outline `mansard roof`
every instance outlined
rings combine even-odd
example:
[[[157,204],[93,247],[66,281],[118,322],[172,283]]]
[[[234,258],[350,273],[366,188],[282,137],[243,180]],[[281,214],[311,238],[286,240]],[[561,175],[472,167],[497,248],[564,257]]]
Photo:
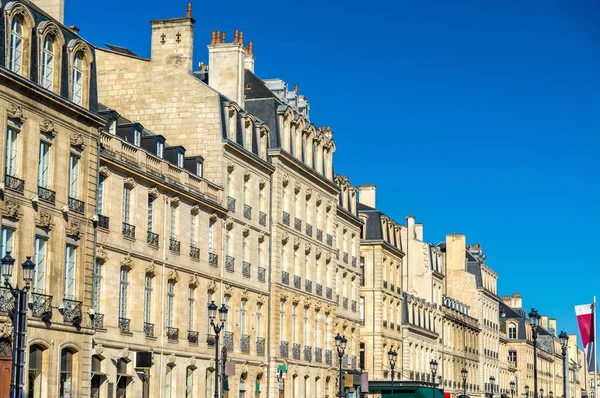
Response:
[[[357,202],[357,210],[359,214],[362,214],[367,216],[364,228],[366,228],[365,233],[364,240],[380,241],[384,240],[384,236],[382,226],[382,220],[383,218],[391,220],[389,217],[379,210],[366,205],[360,202]],[[396,234],[392,234],[389,241],[386,242],[400,251],[402,251],[402,242],[396,242]],[[401,223],[395,223],[399,225]]]

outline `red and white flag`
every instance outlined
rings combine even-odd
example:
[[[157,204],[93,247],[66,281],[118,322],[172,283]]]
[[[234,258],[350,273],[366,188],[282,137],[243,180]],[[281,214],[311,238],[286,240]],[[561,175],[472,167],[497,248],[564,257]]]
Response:
[[[575,306],[576,315],[586,356],[586,358],[589,370],[595,369],[595,348],[594,350],[595,343],[594,318],[595,304],[587,304],[585,305],[581,305]]]

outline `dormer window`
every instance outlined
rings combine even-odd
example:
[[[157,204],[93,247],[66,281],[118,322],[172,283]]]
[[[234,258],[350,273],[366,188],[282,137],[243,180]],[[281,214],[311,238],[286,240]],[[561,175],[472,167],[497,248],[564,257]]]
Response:
[[[109,133],[113,135],[116,135],[117,129],[117,122],[114,118],[110,118],[109,121]]]
[[[10,70],[18,74],[22,74],[24,40],[23,39],[23,24],[22,19],[18,16],[13,18],[11,27],[10,60]]]
[[[199,162],[196,165],[196,175],[200,177],[204,176],[203,175],[203,164]]]
[[[134,129],[133,132],[133,143],[134,145],[139,147],[141,144],[141,134],[142,136],[141,130],[137,129]]]
[[[177,158],[177,166],[183,168],[184,164],[184,157],[183,153],[179,152],[178,151]]]
[[[72,85],[73,83],[72,92],[72,101],[76,104],[81,106],[83,103],[83,55],[81,51],[75,54],[73,62],[73,76]]]
[[[162,159],[164,156],[164,143],[160,141],[157,141],[156,146],[156,156]]]
[[[45,89],[52,90],[54,82],[54,38],[48,34],[44,39],[43,53],[42,68],[42,85]]]

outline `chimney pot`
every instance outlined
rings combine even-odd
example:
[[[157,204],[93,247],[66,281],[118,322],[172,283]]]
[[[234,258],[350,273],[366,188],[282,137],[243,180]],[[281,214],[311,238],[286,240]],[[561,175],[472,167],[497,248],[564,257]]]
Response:
[[[243,31],[240,30],[239,33],[239,41],[238,43],[242,45],[244,44],[243,35]]]
[[[294,85],[294,91],[297,95],[298,91],[298,85]]]
[[[187,4],[187,11],[186,16],[187,18],[191,18],[192,16],[192,4],[193,3],[189,2]]]
[[[225,44],[226,42],[226,33],[224,32],[222,32],[222,40],[221,42]]]
[[[249,41],[249,45],[248,52],[249,54],[253,54],[253,45],[252,40],[250,43]]]
[[[216,44],[216,32],[214,31],[212,31],[212,35],[211,44],[214,44],[212,45]]]
[[[221,42],[221,35],[220,30],[217,30],[216,33],[216,44],[222,43]]]
[[[201,61],[200,68],[201,66],[201,71],[204,71],[202,72],[206,71],[206,65],[202,62]]]
[[[239,37],[238,35],[239,33],[237,29],[234,32],[234,39],[233,43],[236,43],[237,45],[238,41],[238,37]]]

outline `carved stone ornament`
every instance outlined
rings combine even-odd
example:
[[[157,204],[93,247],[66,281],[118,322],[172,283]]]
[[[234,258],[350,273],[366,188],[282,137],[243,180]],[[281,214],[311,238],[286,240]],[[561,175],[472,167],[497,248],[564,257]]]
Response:
[[[312,247],[310,243],[306,243],[305,246],[305,254],[309,254],[311,252],[312,248]]]
[[[285,231],[282,235],[282,244],[285,245],[288,243],[289,239],[289,234],[286,232]]]
[[[349,327],[349,323],[346,319],[345,321],[344,319],[343,324],[342,326],[344,330],[348,328]]]
[[[167,364],[172,366],[175,365],[176,360],[176,356],[172,354],[168,356],[167,360]]]
[[[315,255],[316,259],[320,259],[322,254],[322,250],[321,247],[317,246],[315,250]]]
[[[319,312],[320,311],[322,307],[322,303],[320,301],[316,301],[314,305],[314,308],[315,312]]]
[[[288,301],[289,297],[289,293],[285,292],[280,295],[280,300],[284,301]]]
[[[70,219],[68,224],[66,228],[66,234],[69,236],[76,237],[74,238],[79,238],[82,233],[82,226],[80,221],[76,219]]]
[[[130,355],[130,352],[128,348],[123,348],[119,353],[119,357],[123,359],[129,359]]]
[[[242,231],[242,233],[244,237],[248,237],[250,233],[250,229],[248,227],[244,227]]]
[[[327,252],[325,258],[327,264],[328,264],[331,262],[332,256],[331,258],[331,253],[329,252]]]
[[[301,188],[301,184],[299,182],[295,182],[294,187],[294,193],[296,193],[296,194],[300,192]]]
[[[300,295],[296,294],[294,294],[294,296],[292,298],[292,303],[295,305],[299,304],[301,300],[302,299]]]
[[[251,174],[248,170],[246,170],[243,177],[245,182],[248,182],[250,180],[252,175]]]
[[[312,194],[312,190],[311,188],[307,188],[305,191],[306,199],[309,200],[311,198]]]
[[[211,293],[215,293],[217,290],[217,285],[214,279],[213,279],[209,281],[207,285],[207,291]]]
[[[14,332],[12,321],[11,322],[8,318],[0,327],[0,338],[5,338],[11,341],[13,340],[13,336]]]
[[[129,253],[121,260],[120,265],[120,266],[130,271],[134,268],[134,264],[133,259],[130,253]]]
[[[243,289],[241,293],[241,299],[244,300],[248,300],[249,296],[249,292],[248,289]]]
[[[195,368],[196,363],[196,359],[194,358],[189,358],[188,363],[190,367],[194,367]]]
[[[189,286],[193,288],[197,288],[199,285],[200,284],[197,276],[196,275],[192,275],[189,277],[188,284]]]
[[[37,226],[41,228],[46,228],[50,231],[52,229],[54,225],[53,218],[52,214],[44,210],[40,210],[37,215],[36,219],[35,220]]]
[[[233,285],[229,284],[225,284],[224,287],[224,294],[227,295],[232,295],[234,291],[234,289]]]
[[[228,230],[232,230],[234,226],[234,223],[232,218],[227,218],[225,221],[225,228]]]
[[[304,300],[304,304],[303,302],[305,308],[309,308],[311,307],[313,303],[311,299],[309,298],[308,298]]]
[[[316,205],[319,206],[321,205],[322,201],[323,197],[322,199],[322,194],[320,193],[319,192],[316,196]]]
[[[5,206],[3,214],[4,216],[18,220],[20,219],[22,215],[21,206],[18,202],[12,200],[8,200],[5,202]]]
[[[264,304],[266,300],[266,296],[265,296],[262,294],[258,294],[258,295],[256,300],[258,304]]]
[[[283,186],[286,187],[288,186],[290,179],[289,175],[288,174],[284,174],[282,182]]]
[[[167,278],[167,280],[173,280],[176,284],[180,279],[178,272],[176,270],[172,270],[168,273]]]
[[[200,209],[199,205],[196,205],[191,207],[190,211],[192,215],[196,215],[199,214]]]
[[[330,210],[332,206],[332,201],[328,200],[326,203],[326,211],[330,211]]]
[[[294,250],[298,250],[300,246],[300,239],[297,237],[295,237],[294,240],[294,245],[293,243],[294,249]]]
[[[259,189],[263,189],[266,185],[266,180],[263,178],[262,177],[259,181]]]
[[[96,251],[96,261],[102,264],[106,262],[108,258],[107,253],[103,245],[98,245]]]
[[[81,150],[85,149],[85,139],[83,135],[84,134],[78,133],[73,133],[70,138],[71,146],[73,146],[81,149]]]
[[[148,195],[154,198],[155,199],[159,198],[160,194],[159,190],[157,188],[153,188],[148,191]]]
[[[262,231],[261,231],[258,237],[258,242],[260,243],[264,242],[265,238],[265,233]]]
[[[40,124],[40,131],[45,134],[51,135],[53,138],[56,137],[57,133],[58,133],[54,126],[53,122],[52,121],[48,119],[44,119]]]
[[[21,107],[17,105],[12,105],[12,107],[7,112],[7,116],[10,118],[19,120],[22,123],[24,123],[26,119],[24,116],[23,111]]]
[[[147,266],[145,269],[145,273],[151,275],[149,276],[155,277],[157,274],[156,265],[153,260]]]
[[[101,166],[99,170],[100,175],[105,178],[108,178],[111,174],[111,173],[108,167],[106,166]]]
[[[228,113],[228,114],[230,118],[234,116],[235,115],[235,111],[234,109],[230,109]]]
[[[230,161],[227,165],[227,170],[230,174],[231,173],[235,170],[235,164],[231,162]]]
[[[135,180],[131,177],[124,179],[124,185],[131,189],[135,188],[137,184]]]
[[[175,207],[178,207],[180,205],[180,201],[179,197],[174,197],[170,199],[170,204]]]
[[[218,218],[218,215],[215,213],[213,213],[209,216],[209,220],[213,222],[216,222]]]
[[[97,355],[103,357],[104,349],[103,345],[100,343],[96,343],[93,349],[92,350],[92,355]]]

